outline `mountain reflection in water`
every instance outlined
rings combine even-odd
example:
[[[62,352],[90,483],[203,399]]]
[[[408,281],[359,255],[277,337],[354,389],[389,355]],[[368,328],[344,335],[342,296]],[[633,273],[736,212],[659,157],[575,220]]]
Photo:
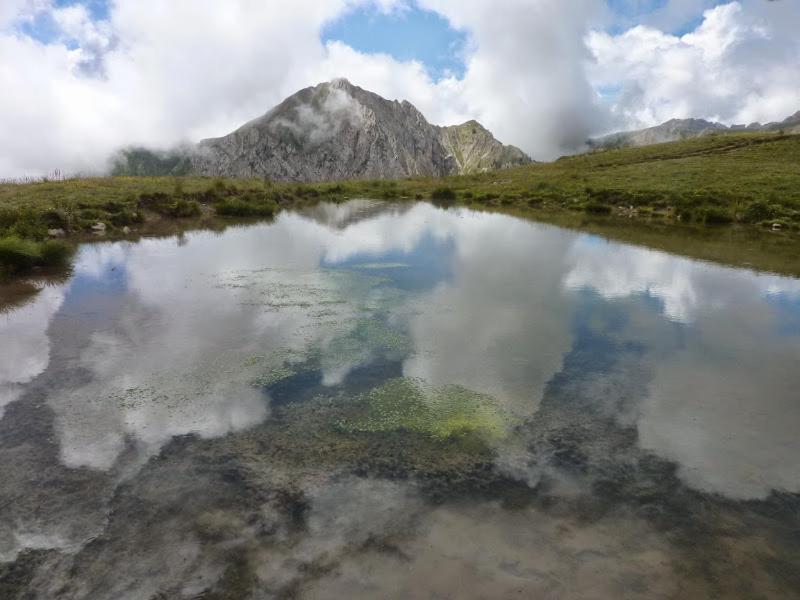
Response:
[[[800,281],[708,264],[505,216],[430,206],[356,201],[282,214],[272,223],[159,239],[82,246],[70,278],[0,312],[0,597],[7,598],[379,598],[557,597],[561,598],[800,597]]]

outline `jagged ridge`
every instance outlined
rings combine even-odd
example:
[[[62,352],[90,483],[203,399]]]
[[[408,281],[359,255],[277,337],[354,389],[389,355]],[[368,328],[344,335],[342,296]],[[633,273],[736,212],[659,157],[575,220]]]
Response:
[[[660,143],[684,140],[705,135],[716,134],[748,132],[771,132],[800,133],[800,110],[793,115],[782,121],[765,124],[755,123],[748,125],[737,125],[727,126],[721,123],[698,119],[673,119],[657,126],[640,130],[614,133],[588,142],[590,147],[600,149],[644,146]]]
[[[141,149],[129,150],[118,158],[114,168],[115,174],[167,174],[178,165],[200,175],[234,177],[263,177],[279,181],[310,182],[355,179],[394,179],[412,176],[443,176],[502,168],[531,163],[530,158],[518,148],[503,145],[476,121],[450,127],[434,127],[409,101],[390,101],[354,85],[343,78],[299,91],[265,114],[224,137],[204,140],[177,159],[174,155],[149,155]]]

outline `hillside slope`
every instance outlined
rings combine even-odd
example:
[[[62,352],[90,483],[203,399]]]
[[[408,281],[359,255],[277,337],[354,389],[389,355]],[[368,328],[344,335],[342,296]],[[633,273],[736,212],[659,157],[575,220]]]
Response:
[[[767,124],[753,123],[749,125],[739,125],[727,126],[720,123],[708,121],[701,119],[673,119],[657,126],[640,130],[614,133],[588,142],[591,149],[606,149],[643,146],[683,140],[703,136],[721,134],[752,133],[800,133],[800,110],[798,112],[782,121]]]
[[[504,145],[495,139],[492,134],[476,121],[472,120],[461,125],[444,127],[439,128],[441,144],[455,161],[457,174],[465,174],[509,168],[514,166],[523,165],[531,162],[529,158],[519,149],[513,146]]]

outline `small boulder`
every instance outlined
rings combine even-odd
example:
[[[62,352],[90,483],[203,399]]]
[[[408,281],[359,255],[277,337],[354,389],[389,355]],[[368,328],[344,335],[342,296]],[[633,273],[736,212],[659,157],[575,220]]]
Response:
[[[52,238],[62,238],[66,236],[66,233],[64,229],[58,228],[54,228],[56,229],[48,229],[48,236]]]
[[[130,227],[126,226],[124,226],[122,230],[122,232],[124,235],[128,235],[132,232],[131,231]]]
[[[772,230],[775,231],[780,231],[782,228],[782,224],[778,223],[773,223],[772,226]]]
[[[96,232],[105,232],[106,230],[106,226],[105,224],[101,222],[97,222],[96,224],[92,225],[91,229]]]

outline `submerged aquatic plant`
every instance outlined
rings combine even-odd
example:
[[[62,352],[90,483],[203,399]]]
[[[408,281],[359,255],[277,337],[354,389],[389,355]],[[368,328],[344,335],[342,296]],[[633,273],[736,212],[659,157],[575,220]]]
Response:
[[[252,381],[252,386],[259,388],[267,388],[293,376],[296,375],[296,370],[281,366],[270,370],[269,370],[258,376]]]
[[[410,378],[396,378],[358,397],[353,404],[353,413],[339,420],[336,425],[339,430],[350,433],[382,433],[405,430],[423,434],[438,440],[443,440],[476,435],[485,439],[497,439],[503,437],[508,429],[510,421],[495,399],[490,396],[478,393],[457,385],[430,387],[421,380]]]

